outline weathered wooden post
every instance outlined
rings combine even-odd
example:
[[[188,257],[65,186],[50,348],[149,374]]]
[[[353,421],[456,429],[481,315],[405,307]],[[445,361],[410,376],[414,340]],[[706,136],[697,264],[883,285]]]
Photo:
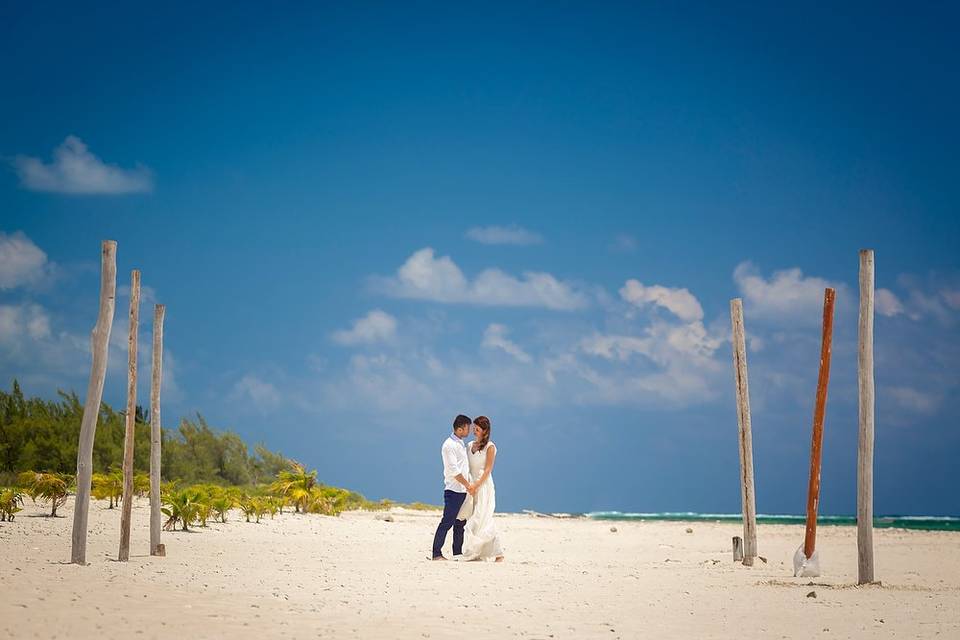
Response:
[[[150,555],[163,555],[160,542],[161,528],[160,483],[161,477],[161,420],[160,397],[162,374],[163,336],[163,326],[165,311],[164,305],[156,304],[154,312],[152,367],[151,392],[151,410],[150,489]]]
[[[795,575],[819,575],[819,565],[815,562],[806,567],[815,550],[818,505],[819,501],[823,431],[830,368],[832,341],[832,331],[835,297],[835,290],[827,287],[824,294],[824,300],[821,353],[813,422],[810,470],[809,478],[805,536],[802,551],[802,557],[794,556]]]
[[[873,354],[874,302],[874,251],[862,249],[859,254],[860,261],[859,282],[860,291],[858,357],[859,411],[858,468],[857,523],[858,558],[858,585],[874,582],[873,527],[873,463],[874,441],[874,377]]]
[[[78,446],[77,469],[77,486],[72,534],[71,563],[86,565],[85,557],[92,472],[92,454],[108,359],[108,348],[115,306],[116,276],[116,256],[117,242],[110,240],[102,242],[101,257],[101,280],[98,318],[91,336],[92,364],[82,419]]]
[[[752,566],[757,553],[756,520],[751,422],[749,398],[742,301],[739,297],[730,301],[730,308],[733,336],[732,348],[737,404],[742,507],[744,532],[743,539],[743,565]]]
[[[118,559],[123,562],[129,560],[129,551],[134,479],[134,448],[136,408],[136,392],[140,286],[140,270],[133,270],[131,276],[128,348],[128,380],[123,463],[123,499],[121,519],[120,544]]]

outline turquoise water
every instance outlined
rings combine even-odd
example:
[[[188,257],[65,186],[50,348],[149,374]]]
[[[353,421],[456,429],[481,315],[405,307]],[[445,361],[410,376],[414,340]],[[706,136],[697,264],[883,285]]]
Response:
[[[628,521],[677,521],[690,522],[701,521],[742,522],[741,514],[704,514],[688,512],[638,513],[627,513],[615,511],[585,513],[588,518],[599,520]],[[873,525],[877,528],[897,528],[923,530],[960,531],[960,517],[944,516],[893,516],[875,516]],[[758,514],[757,521],[761,524],[805,524],[805,516],[795,515],[770,515]],[[818,526],[856,526],[856,516],[818,516]]]

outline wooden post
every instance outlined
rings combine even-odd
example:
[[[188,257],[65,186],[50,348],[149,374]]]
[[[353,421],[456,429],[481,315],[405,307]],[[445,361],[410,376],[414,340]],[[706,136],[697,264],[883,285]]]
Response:
[[[732,539],[733,562],[739,562],[744,559],[743,542],[742,538],[738,536],[734,536]]]
[[[874,376],[873,353],[874,301],[874,251],[862,249],[859,254],[860,262],[859,281],[860,291],[858,359],[859,406],[857,525],[858,557],[858,585],[874,582],[873,533],[873,463],[874,441]]]
[[[744,532],[743,565],[752,566],[754,559],[757,555],[756,516],[752,444],[751,417],[748,387],[747,367],[742,302],[739,297],[730,301],[730,308],[733,336],[733,360],[737,403],[742,507]]]
[[[129,558],[129,551],[134,479],[134,458],[136,403],[137,358],[140,292],[140,270],[133,270],[131,276],[128,348],[128,377],[123,466],[123,499],[121,519],[120,542],[118,560],[126,562]]]
[[[163,304],[156,304],[154,315],[151,391],[151,408],[150,413],[151,423],[150,476],[150,555],[166,555],[160,552],[161,520],[160,490],[161,470],[161,420],[160,395],[162,375],[163,327],[165,308]]]
[[[78,445],[77,470],[77,486],[72,534],[71,563],[85,565],[88,515],[92,473],[92,454],[108,359],[108,349],[115,305],[116,275],[116,256],[117,242],[110,240],[102,242],[101,257],[101,280],[98,318],[91,336],[92,362]]]
[[[823,430],[831,357],[833,317],[834,313],[835,289],[826,288],[824,298],[821,353],[813,423],[810,471],[808,493],[806,527],[804,543],[804,556],[809,559],[815,550],[817,515],[819,500]]]

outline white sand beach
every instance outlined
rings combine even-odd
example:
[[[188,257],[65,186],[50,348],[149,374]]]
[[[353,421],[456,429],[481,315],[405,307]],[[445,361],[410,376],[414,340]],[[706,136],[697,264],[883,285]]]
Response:
[[[883,585],[856,588],[856,548],[854,527],[820,527],[818,542],[826,575],[813,580],[791,577],[791,556],[803,537],[802,526],[760,525],[759,549],[770,562],[749,568],[731,562],[730,539],[742,530],[732,524],[619,523],[509,515],[496,518],[507,552],[506,564],[433,562],[425,560],[438,515],[399,509],[386,513],[347,513],[339,517],[288,514],[249,525],[237,511],[229,521],[192,532],[164,532],[167,558],[148,557],[148,501],[136,500],[131,561],[116,563],[120,510],[108,510],[104,502],[91,503],[88,567],[69,565],[72,503],[62,508],[63,518],[41,517],[45,509],[28,503],[14,523],[0,523],[0,638],[350,638],[660,638],[960,637],[960,533],[876,530],[877,573]]]

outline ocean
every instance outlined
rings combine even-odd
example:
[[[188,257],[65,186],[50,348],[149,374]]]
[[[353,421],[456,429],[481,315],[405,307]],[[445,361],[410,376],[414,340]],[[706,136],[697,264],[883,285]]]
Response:
[[[598,520],[621,521],[667,521],[690,522],[703,521],[742,522],[741,514],[704,514],[688,512],[636,513],[627,513],[616,511],[603,511],[584,514],[585,517]],[[891,515],[874,517],[874,528],[896,528],[922,530],[960,531],[960,517],[948,516],[907,516]],[[758,524],[805,524],[805,515],[771,515],[757,514]],[[818,526],[856,526],[856,516],[818,516]]]

